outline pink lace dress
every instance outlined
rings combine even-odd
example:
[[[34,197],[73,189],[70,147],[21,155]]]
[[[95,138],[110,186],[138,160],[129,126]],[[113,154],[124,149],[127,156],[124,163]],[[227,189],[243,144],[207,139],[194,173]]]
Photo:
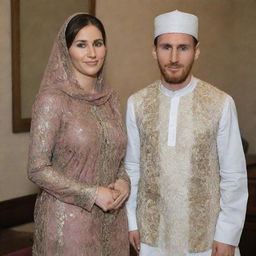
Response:
[[[42,256],[46,255],[89,256],[129,256],[129,249],[127,220],[125,208],[104,212],[95,204],[96,195],[98,186],[107,186],[119,178],[130,182],[122,165],[126,143],[126,137],[118,107],[119,103],[116,94],[104,87],[98,93],[91,95],[86,94],[72,77],[67,50],[63,45],[64,33],[67,21],[58,35],[42,83],[40,91],[33,106],[28,174],[29,178],[41,188],[35,207],[35,230],[33,250],[33,255]]]

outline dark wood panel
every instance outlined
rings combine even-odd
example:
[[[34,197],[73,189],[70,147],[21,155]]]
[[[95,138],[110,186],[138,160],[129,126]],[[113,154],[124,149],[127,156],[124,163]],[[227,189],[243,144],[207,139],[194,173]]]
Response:
[[[255,256],[256,254],[256,247],[255,243],[256,235],[256,229],[249,229],[245,227],[243,232],[242,235],[239,247],[240,247],[241,255],[242,256]]]
[[[23,224],[26,223],[33,222],[33,214],[36,197],[36,194],[31,194],[33,195],[30,195],[5,201],[0,202],[0,228],[5,228]]]
[[[20,256],[32,256],[31,249],[33,242],[33,233],[29,232],[25,232],[17,231],[9,229],[3,229],[1,230],[0,231],[0,255],[4,255],[15,256],[13,255]],[[23,250],[30,252],[29,254],[23,254]],[[21,253],[20,249],[21,251],[22,249],[22,255]],[[28,250],[23,249],[25,248]],[[12,253],[16,252],[15,253],[15,254]]]

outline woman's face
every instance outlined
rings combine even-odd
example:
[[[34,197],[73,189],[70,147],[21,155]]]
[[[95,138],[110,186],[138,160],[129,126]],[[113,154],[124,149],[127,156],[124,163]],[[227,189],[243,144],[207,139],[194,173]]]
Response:
[[[74,67],[75,77],[79,80],[84,78],[84,76],[91,77],[97,77],[97,74],[102,66],[103,65],[106,53],[106,48],[104,44],[102,35],[100,31],[95,25],[89,25],[84,27],[79,31],[71,45],[69,49],[69,53]]]

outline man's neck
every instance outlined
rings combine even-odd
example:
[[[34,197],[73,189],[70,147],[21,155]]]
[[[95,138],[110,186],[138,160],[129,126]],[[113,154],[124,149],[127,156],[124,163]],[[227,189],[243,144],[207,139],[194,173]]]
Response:
[[[184,81],[181,83],[169,83],[165,81],[163,77],[161,77],[161,81],[163,86],[168,89],[174,91],[180,90],[181,89],[185,87],[190,83],[192,78],[192,74],[189,74],[185,81]]]

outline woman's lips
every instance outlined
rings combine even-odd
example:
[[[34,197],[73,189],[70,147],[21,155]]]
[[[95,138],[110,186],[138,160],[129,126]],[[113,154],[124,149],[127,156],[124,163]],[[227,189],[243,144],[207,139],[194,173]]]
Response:
[[[89,66],[96,66],[98,63],[98,61],[89,61],[84,63],[87,64]]]

